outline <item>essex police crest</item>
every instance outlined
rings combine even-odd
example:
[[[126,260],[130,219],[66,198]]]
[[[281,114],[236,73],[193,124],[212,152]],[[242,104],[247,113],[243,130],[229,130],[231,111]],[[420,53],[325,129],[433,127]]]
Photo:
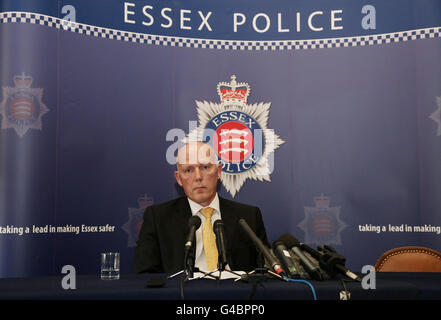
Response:
[[[125,222],[122,228],[128,235],[128,247],[135,247],[139,236],[139,233],[143,223],[143,218],[146,208],[152,205],[154,201],[152,197],[148,197],[146,193],[143,197],[138,198],[138,208],[129,207],[128,210],[129,220]]]
[[[19,137],[23,137],[29,129],[34,129],[41,130],[42,126],[42,116],[49,111],[46,105],[42,102],[43,88],[30,88],[34,79],[30,76],[23,73],[20,75],[14,76],[15,87],[3,87],[3,100],[0,104],[0,113],[2,116],[1,129],[14,128]]]
[[[322,195],[314,198],[315,207],[304,207],[305,217],[298,226],[305,232],[305,243],[316,243],[317,245],[328,244],[332,244],[341,245],[341,239],[340,234],[342,230],[346,228],[347,225],[340,219],[340,213],[341,207],[337,206],[331,207],[330,204],[331,200],[330,197]]]
[[[220,97],[220,103],[196,101],[199,125],[196,129],[190,132],[188,139],[194,141],[203,141],[209,143],[216,152],[222,167],[221,181],[228,192],[234,197],[248,178],[261,181],[271,181],[270,177],[273,167],[273,153],[284,141],[271,129],[267,128],[270,107],[271,103],[263,103],[247,104],[247,99],[250,93],[250,86],[246,83],[236,81],[236,76],[232,75],[231,82],[220,82],[217,86],[217,92]]]

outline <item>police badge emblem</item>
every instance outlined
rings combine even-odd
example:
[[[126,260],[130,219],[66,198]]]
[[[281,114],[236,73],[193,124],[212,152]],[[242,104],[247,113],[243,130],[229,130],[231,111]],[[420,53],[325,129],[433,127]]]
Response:
[[[31,76],[23,74],[14,76],[15,87],[3,87],[3,100],[0,104],[0,113],[2,116],[1,129],[14,128],[19,137],[23,137],[29,129],[42,130],[42,116],[49,111],[46,105],[42,102],[43,88],[31,88],[33,80]]]
[[[441,96],[437,96],[436,99],[437,105],[437,109],[428,117],[437,123],[437,136],[441,136]]]
[[[322,194],[318,197],[314,197],[315,207],[304,207],[305,213],[305,218],[298,225],[305,233],[305,243],[317,244],[318,245],[329,244],[341,245],[341,239],[340,235],[341,231],[345,229],[347,225],[340,219],[340,206],[330,207],[331,198]]]
[[[271,129],[267,128],[270,107],[271,103],[263,103],[247,104],[247,99],[250,93],[250,86],[246,83],[236,81],[236,75],[231,75],[231,82],[219,82],[217,88],[217,92],[220,97],[220,103],[216,103],[204,101],[196,101],[199,126],[189,133],[188,140],[193,141],[203,141],[209,143],[214,149],[222,166],[221,182],[233,198],[248,178],[261,181],[271,181],[270,176],[273,169],[273,153],[284,141]]]
[[[154,201],[152,197],[148,197],[146,193],[143,197],[138,198],[137,203],[138,201],[138,208],[129,207],[128,210],[129,220],[125,222],[122,228],[128,235],[128,247],[135,247],[139,236],[139,233],[143,223],[143,219],[146,208],[152,205]]]

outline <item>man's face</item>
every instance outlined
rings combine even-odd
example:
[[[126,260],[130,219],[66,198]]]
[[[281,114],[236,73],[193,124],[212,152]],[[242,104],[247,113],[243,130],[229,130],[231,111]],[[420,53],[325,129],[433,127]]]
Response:
[[[220,178],[222,170],[222,166],[216,163],[212,153],[212,149],[207,147],[207,145],[202,143],[190,143],[181,148],[178,153],[178,168],[175,172],[175,176],[178,183],[183,189],[188,198],[203,206],[207,206],[215,198],[217,183]]]

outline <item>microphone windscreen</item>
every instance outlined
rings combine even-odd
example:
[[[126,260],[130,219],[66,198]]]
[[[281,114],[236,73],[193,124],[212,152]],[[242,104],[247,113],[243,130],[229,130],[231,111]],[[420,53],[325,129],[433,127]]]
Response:
[[[199,228],[201,224],[201,220],[198,216],[194,215],[189,219],[188,226],[190,227],[195,226],[196,230],[197,229]]]
[[[274,250],[277,246],[282,245],[284,245],[286,247],[283,242],[279,240],[275,240],[272,245],[272,249]]]
[[[289,234],[284,234],[280,236],[278,240],[275,240],[281,242],[289,249],[291,249],[293,247],[300,246],[300,243],[296,238]]]

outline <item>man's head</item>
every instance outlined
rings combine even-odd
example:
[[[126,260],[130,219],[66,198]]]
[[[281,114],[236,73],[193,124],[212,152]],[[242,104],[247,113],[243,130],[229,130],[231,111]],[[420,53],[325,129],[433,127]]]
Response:
[[[221,176],[222,169],[222,165],[218,163],[216,155],[213,149],[208,144],[201,142],[190,142],[179,149],[177,159],[177,169],[175,172],[175,177],[178,183],[183,189],[188,198],[203,206],[207,206],[214,198],[216,194],[217,183]]]

